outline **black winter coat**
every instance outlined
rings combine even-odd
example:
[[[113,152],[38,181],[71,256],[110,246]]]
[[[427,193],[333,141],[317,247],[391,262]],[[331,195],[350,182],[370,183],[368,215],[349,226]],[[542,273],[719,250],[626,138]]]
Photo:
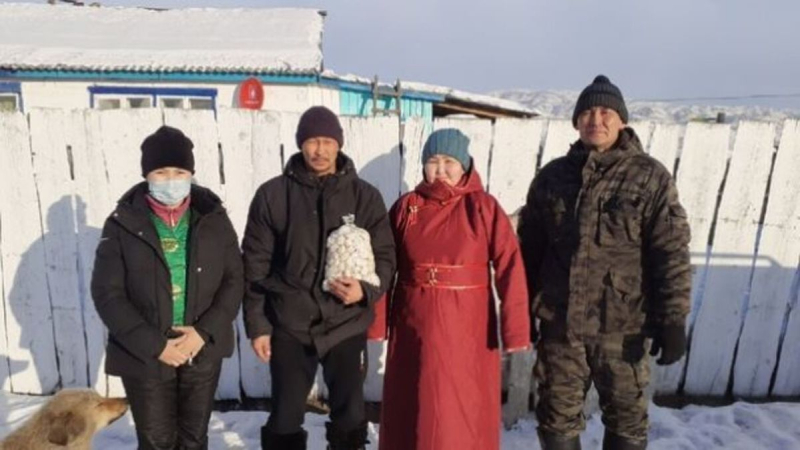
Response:
[[[307,170],[301,153],[296,153],[290,160],[283,174],[266,182],[258,189],[251,204],[243,245],[247,291],[244,306],[244,318],[248,337],[252,338],[271,333],[275,326],[316,347],[319,354],[324,354],[329,348],[347,338],[366,331],[374,317],[373,304],[387,289],[395,271],[395,249],[386,209],[380,193],[375,187],[357,177],[352,161],[341,152],[337,158],[337,173],[320,179]],[[355,214],[355,225],[369,232],[380,283],[379,288],[362,282],[366,300],[347,306],[334,296],[322,291],[327,236],[342,225],[342,216]]]
[[[106,221],[97,251],[92,277],[91,290],[97,311],[109,332],[107,351],[106,372],[112,375],[165,380],[175,376],[175,370],[157,360],[166,345],[168,332],[173,324],[170,274],[145,196],[148,191],[147,182],[135,186],[120,199],[116,209]],[[236,234],[219,198],[208,189],[193,185],[191,191],[191,215],[187,265],[185,325],[195,327],[206,343],[196,359],[220,360],[233,354],[233,323],[244,295],[243,264]]]

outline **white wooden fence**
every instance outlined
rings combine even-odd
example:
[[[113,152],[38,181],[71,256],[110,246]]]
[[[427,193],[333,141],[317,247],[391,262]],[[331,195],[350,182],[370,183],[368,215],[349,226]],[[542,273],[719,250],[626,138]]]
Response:
[[[122,393],[119,381],[103,374],[105,330],[94,309],[88,289],[96,244],[104,221],[119,196],[140,179],[139,146],[144,137],[164,123],[183,129],[194,140],[198,181],[223,197],[239,236],[243,233],[248,205],[257,186],[280,173],[283,163],[293,151],[297,115],[227,110],[212,112],[149,109],[129,111],[43,110],[0,115],[0,265],[2,288],[0,315],[0,385],[6,392],[48,394],[62,387],[93,387],[108,395]],[[731,392],[736,396],[763,398],[800,395],[800,314],[797,307],[797,271],[800,249],[800,122],[790,121],[783,124],[744,122],[735,131],[726,125],[633,123],[648,152],[676,173],[682,201],[690,215],[695,284],[691,322],[691,346],[688,359],[653,374],[656,392],[719,396]],[[521,206],[537,167],[565,153],[577,136],[569,121],[501,119],[494,122],[475,119],[437,119],[433,128],[457,127],[471,138],[471,152],[488,188],[510,214]],[[420,152],[431,127],[418,120],[405,123],[401,153],[399,124],[393,118],[343,118],[345,152],[353,158],[362,176],[380,189],[387,205],[421,180]],[[268,397],[270,384],[268,367],[256,361],[239,323],[239,349],[225,362],[217,398]],[[383,367],[383,346],[370,346],[370,371],[365,388],[368,400],[380,399]]]

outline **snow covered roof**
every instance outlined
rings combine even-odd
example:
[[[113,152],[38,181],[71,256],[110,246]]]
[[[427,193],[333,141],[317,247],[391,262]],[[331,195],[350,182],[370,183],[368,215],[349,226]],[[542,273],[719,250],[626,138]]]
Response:
[[[317,9],[187,9],[159,11],[135,8],[84,7],[37,4],[0,4],[0,68],[8,70],[55,70],[165,72],[278,73],[306,74],[322,72],[322,48],[323,14]]]
[[[444,99],[487,107],[510,112],[516,113],[527,116],[539,116],[539,112],[519,102],[490,95],[478,94],[458,90],[448,87],[428,84],[419,82],[401,81],[401,88],[404,92],[411,91],[439,96]],[[322,74],[324,78],[365,85],[371,85],[373,80],[353,74],[341,75],[329,70],[325,70]],[[388,88],[394,87],[392,84],[384,83],[379,83],[381,87]]]

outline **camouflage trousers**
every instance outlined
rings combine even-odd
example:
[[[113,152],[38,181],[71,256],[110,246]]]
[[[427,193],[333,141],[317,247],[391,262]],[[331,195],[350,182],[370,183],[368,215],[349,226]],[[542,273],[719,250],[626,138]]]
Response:
[[[590,338],[548,338],[544,329],[542,338],[537,344],[537,359],[534,369],[534,374],[538,383],[539,400],[535,409],[540,429],[567,437],[578,436],[585,429],[584,404],[587,391],[593,382],[598,392],[603,424],[607,429],[622,437],[635,440],[647,438],[648,420],[647,412],[648,402],[644,392],[649,380],[649,341],[642,335],[606,335]]]

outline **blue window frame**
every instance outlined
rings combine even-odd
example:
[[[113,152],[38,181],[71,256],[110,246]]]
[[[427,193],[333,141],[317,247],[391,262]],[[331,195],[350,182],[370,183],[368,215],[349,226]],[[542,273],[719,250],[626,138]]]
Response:
[[[217,111],[217,99],[218,93],[217,89],[209,88],[189,88],[167,87],[112,86],[111,86],[91,86],[88,88],[90,95],[90,107],[95,108],[97,102],[105,96],[114,98],[125,97],[133,97],[150,99],[150,106],[154,107],[158,105],[159,99],[188,99],[189,101],[196,100],[199,102],[209,102],[211,111],[213,109],[215,116]]]
[[[6,97],[11,95],[15,99],[16,109],[21,112],[24,112],[24,106],[23,99],[21,91],[21,84],[18,82],[14,82],[0,81],[0,96]]]

